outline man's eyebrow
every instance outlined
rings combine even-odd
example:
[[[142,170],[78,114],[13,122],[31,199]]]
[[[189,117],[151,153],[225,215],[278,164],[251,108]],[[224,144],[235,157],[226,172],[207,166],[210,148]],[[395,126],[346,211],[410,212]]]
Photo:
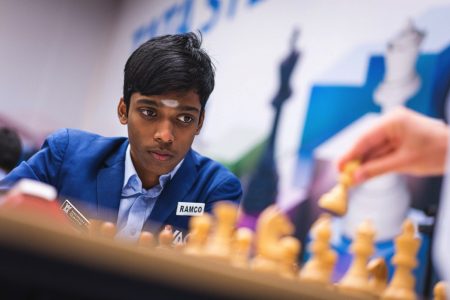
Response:
[[[199,110],[197,107],[186,105],[182,105],[178,107],[177,106],[177,110],[183,111],[187,111],[200,112],[200,108]]]
[[[138,104],[145,104],[154,106],[158,107],[159,106],[157,102],[157,101],[150,99],[142,98],[144,99],[139,99],[135,102]]]

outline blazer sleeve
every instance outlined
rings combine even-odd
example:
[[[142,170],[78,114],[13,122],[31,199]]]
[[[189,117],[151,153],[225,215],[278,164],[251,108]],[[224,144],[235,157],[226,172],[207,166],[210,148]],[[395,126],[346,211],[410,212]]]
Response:
[[[233,175],[230,175],[220,182],[210,195],[209,200],[206,204],[205,211],[211,212],[214,204],[219,201],[229,201],[239,205],[241,200],[242,194],[242,189],[240,181]]]
[[[13,185],[14,183],[23,178],[27,178],[36,180],[56,186],[58,182],[58,176],[69,141],[68,129],[62,129],[49,136],[45,141],[41,149],[27,161],[23,162],[9,173],[4,179],[0,181],[0,187],[7,188]]]

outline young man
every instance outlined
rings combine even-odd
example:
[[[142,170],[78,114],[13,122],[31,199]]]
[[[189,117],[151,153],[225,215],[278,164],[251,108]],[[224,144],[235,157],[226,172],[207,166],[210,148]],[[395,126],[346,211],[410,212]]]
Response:
[[[38,153],[15,169],[2,182],[10,184],[21,178],[31,178],[54,185],[62,199],[70,198],[81,212],[89,217],[117,222],[118,237],[136,240],[143,229],[156,230],[162,225],[169,224],[180,230],[187,230],[189,217],[196,213],[210,212],[215,201],[227,200],[239,203],[242,192],[239,180],[221,165],[195,152],[191,148],[195,136],[199,134],[205,117],[205,105],[214,87],[214,70],[210,58],[201,48],[201,40],[194,33],[161,36],[148,41],[139,47],[130,57],[125,65],[123,95],[118,104],[118,120],[128,128],[128,138],[107,138],[76,130],[65,129],[57,132],[48,138]]]

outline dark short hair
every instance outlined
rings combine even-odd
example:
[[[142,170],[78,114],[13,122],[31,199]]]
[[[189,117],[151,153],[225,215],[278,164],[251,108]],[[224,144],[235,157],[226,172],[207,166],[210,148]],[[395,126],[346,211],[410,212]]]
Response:
[[[0,168],[5,170],[7,172],[11,171],[17,164],[21,156],[22,152],[22,145],[19,137],[17,133],[13,130],[9,128],[4,127],[0,129]]]
[[[191,32],[183,34],[166,35],[153,38],[144,43],[133,52],[126,63],[124,71],[124,78],[123,97],[128,111],[132,94],[138,92],[144,95],[159,95],[170,92],[186,92],[193,90],[199,95],[200,103],[203,110],[210,95],[214,88],[214,66],[209,56],[201,47],[202,39],[201,34],[196,34]]]

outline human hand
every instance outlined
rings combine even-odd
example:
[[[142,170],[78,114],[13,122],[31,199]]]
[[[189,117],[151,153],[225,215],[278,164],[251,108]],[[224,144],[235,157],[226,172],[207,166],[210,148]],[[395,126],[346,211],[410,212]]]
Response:
[[[341,157],[338,162],[338,167],[342,171],[346,163],[357,158],[361,161],[361,165],[353,174],[355,184],[357,184],[379,175],[390,172],[396,172],[418,176],[439,175],[444,173],[449,133],[449,128],[442,121],[430,118],[403,107],[394,110],[383,116],[378,124],[360,137],[350,150]]]

